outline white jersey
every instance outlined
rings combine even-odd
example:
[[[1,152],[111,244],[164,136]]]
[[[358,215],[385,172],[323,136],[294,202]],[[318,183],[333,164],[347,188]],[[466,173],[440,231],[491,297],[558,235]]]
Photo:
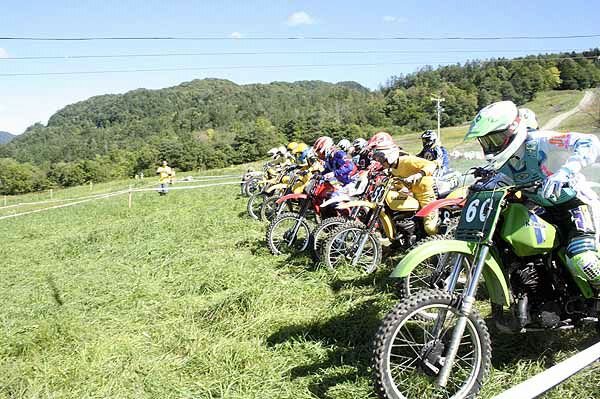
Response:
[[[567,133],[562,133],[551,131],[530,131],[525,142],[521,147],[509,160],[505,166],[501,168],[501,172],[510,175],[515,181],[526,180],[522,177],[532,176],[541,171],[541,177],[547,177],[562,169],[570,175],[569,186],[577,192],[577,198],[588,204],[598,201],[598,196],[591,188],[582,172],[586,168],[594,164],[600,155],[600,141],[595,135],[571,132]],[[535,162],[527,162],[528,157],[536,157]],[[533,169],[539,167],[539,171]]]

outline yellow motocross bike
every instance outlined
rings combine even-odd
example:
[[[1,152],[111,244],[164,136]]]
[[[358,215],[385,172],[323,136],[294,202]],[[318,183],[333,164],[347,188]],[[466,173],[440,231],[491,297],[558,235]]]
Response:
[[[367,209],[367,215],[365,222],[357,221],[351,221],[338,227],[330,233],[323,245],[323,260],[329,268],[334,269],[343,262],[347,262],[367,273],[373,272],[381,262],[382,256],[382,236],[392,245],[404,250],[412,246],[419,240],[427,236],[423,227],[422,219],[433,212],[439,212],[443,216],[439,218],[438,233],[443,234],[449,233],[454,229],[462,207],[464,189],[458,189],[449,193],[447,197],[436,201],[421,209],[418,201],[413,197],[402,179],[389,177],[386,181],[375,189],[370,201],[351,201],[341,205],[337,208],[344,209],[359,207]]]

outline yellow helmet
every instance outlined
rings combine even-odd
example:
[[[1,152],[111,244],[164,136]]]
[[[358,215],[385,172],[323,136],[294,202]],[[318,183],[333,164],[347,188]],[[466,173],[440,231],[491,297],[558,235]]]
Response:
[[[293,152],[299,144],[298,142],[292,141],[287,146],[288,151]]]
[[[304,152],[308,147],[308,145],[302,142],[301,142],[294,148],[296,149],[292,150],[292,153],[296,155],[296,154],[300,154]]]

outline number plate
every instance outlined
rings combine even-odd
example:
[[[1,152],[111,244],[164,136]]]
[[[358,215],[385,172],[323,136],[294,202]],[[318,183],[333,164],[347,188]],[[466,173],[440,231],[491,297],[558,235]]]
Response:
[[[471,193],[470,194],[462,211],[458,227],[456,233],[456,239],[464,241],[479,242],[488,240],[493,233],[501,208],[500,203],[506,194],[503,189],[498,191],[483,191]]]

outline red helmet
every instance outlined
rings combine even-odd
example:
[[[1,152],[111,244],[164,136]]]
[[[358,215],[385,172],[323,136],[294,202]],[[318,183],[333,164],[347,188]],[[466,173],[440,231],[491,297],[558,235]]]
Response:
[[[320,136],[315,142],[313,146],[313,149],[315,153],[316,153],[318,157],[323,158],[331,147],[333,147],[334,143],[333,139],[327,136]]]
[[[396,147],[396,145],[393,140],[390,134],[382,131],[377,133],[372,137],[369,140],[366,147],[369,149],[381,150],[390,149]]]

